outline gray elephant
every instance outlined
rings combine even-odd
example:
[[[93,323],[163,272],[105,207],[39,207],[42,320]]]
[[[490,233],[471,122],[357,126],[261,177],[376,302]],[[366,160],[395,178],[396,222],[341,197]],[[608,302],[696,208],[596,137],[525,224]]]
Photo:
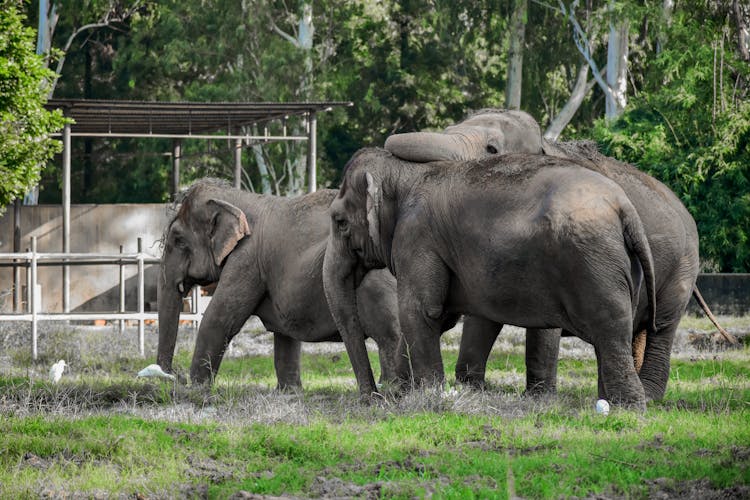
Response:
[[[643,223],[654,256],[658,309],[656,321],[657,331],[645,339],[642,332],[649,318],[643,313],[634,323],[634,354],[640,377],[648,399],[661,399],[665,392],[669,374],[671,348],[677,327],[692,293],[709,316],[713,317],[694,286],[699,269],[698,236],[694,220],[674,193],[662,183],[632,166],[600,154],[593,143],[550,143],[543,140],[538,123],[526,112],[484,109],[440,133],[409,133],[390,136],[384,147],[400,158],[413,161],[459,160],[481,158],[496,154],[527,152],[574,159],[585,167],[602,174],[616,182],[625,192],[635,207]],[[457,380],[483,386],[488,354],[502,326],[483,318],[466,317],[456,373]],[[526,344],[527,392],[555,391],[560,330],[528,329]]]
[[[165,235],[159,292],[159,334],[157,362],[165,371],[171,372],[182,299],[196,285],[218,284],[200,325],[190,372],[192,383],[210,382],[219,368],[226,347],[250,316],[257,315],[269,331],[274,332],[274,361],[279,388],[300,386],[300,341],[341,341],[326,303],[321,274],[329,227],[328,207],[337,193],[333,190],[324,190],[294,198],[263,196],[234,189],[224,182],[202,179],[188,189],[176,214],[169,224]],[[398,354],[400,332],[398,325],[395,280],[387,271],[369,274],[355,293],[367,335],[378,343],[383,379],[392,379],[402,370],[395,365],[404,358]]]
[[[645,392],[633,365],[631,349],[634,316],[647,317],[652,331],[656,305],[651,251],[637,212],[621,188],[607,178],[564,159],[534,155],[504,155],[471,162],[409,163],[379,149],[362,149],[347,164],[340,192],[331,205],[331,230],[323,267],[324,290],[348,352],[363,396],[375,391],[354,293],[358,277],[371,269],[387,267],[398,280],[399,318],[415,382],[443,381],[443,367],[440,349],[440,324],[446,314],[469,314],[501,324],[506,323],[535,328],[562,327],[594,345],[604,393],[613,402],[645,409]],[[643,288],[646,300],[639,300]]]

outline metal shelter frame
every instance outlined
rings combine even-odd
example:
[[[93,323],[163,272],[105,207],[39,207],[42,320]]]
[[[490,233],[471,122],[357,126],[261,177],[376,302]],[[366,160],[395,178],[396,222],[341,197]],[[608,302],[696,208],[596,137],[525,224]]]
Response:
[[[215,140],[235,140],[234,156],[235,162],[234,185],[239,188],[242,169],[241,150],[243,146],[282,141],[308,141],[307,164],[308,192],[316,191],[317,113],[328,111],[336,107],[351,107],[353,102],[343,101],[278,103],[274,102],[167,102],[77,99],[50,99],[46,105],[47,109],[62,109],[65,116],[73,119],[74,123],[66,124],[61,134],[63,142],[63,180],[62,193],[63,221],[62,254],[70,254],[71,172],[71,137],[150,138],[173,138],[172,193],[179,191],[179,168],[181,152],[181,140],[186,139]],[[63,313],[70,313],[70,267],[63,263]],[[305,119],[305,135],[289,135],[285,121],[294,116]],[[21,252],[19,211],[14,211],[14,253]],[[273,122],[281,122],[281,134],[269,135],[269,125]],[[263,135],[255,135],[247,133],[253,125],[263,126]],[[14,285],[18,274],[17,270],[14,274]]]

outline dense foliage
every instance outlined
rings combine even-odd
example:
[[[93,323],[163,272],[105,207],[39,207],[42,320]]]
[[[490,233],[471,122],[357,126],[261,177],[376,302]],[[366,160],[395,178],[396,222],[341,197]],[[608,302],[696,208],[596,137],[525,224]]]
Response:
[[[504,106],[511,19],[517,0],[302,1],[297,4],[276,0],[193,0],[154,2],[134,0],[91,2],[55,2],[60,16],[51,45],[61,48],[84,24],[119,16],[120,22],[80,34],[70,45],[54,97],[234,101],[351,100],[355,105],[319,115],[319,185],[335,186],[348,157],[361,146],[380,145],[390,133],[443,127],[476,108]],[[665,12],[663,2],[593,1],[583,2],[527,2],[521,108],[533,114],[546,129],[568,102],[578,74],[589,65],[578,48],[585,42],[600,70],[606,69],[611,20],[629,26],[627,107],[618,121],[604,121],[604,93],[588,70],[589,89],[560,138],[595,138],[608,154],[634,163],[667,183],[687,205],[698,224],[706,270],[750,271],[748,173],[748,95],[750,91],[750,64],[741,51],[740,19],[748,26],[748,7],[738,1],[684,1]],[[74,140],[72,199],[79,202],[161,201],[168,199],[171,141]],[[295,193],[303,189],[305,144],[279,143],[243,150],[244,188],[279,194]],[[229,143],[183,142],[182,182],[206,175],[231,177],[233,160]],[[42,201],[59,201],[59,168],[55,162],[43,181]],[[573,16],[585,34],[574,38]],[[288,125],[297,132],[305,125],[295,121]],[[36,18],[31,2],[29,19]]]
[[[24,14],[19,10],[17,2],[10,0],[1,0],[0,6],[0,213],[6,205],[24,194],[39,182],[41,168],[60,148],[60,141],[50,138],[49,134],[57,131],[64,125],[60,111],[48,112],[43,106],[46,101],[47,83],[53,74],[45,69],[42,57],[36,55],[34,44],[34,30],[24,26]]]
[[[701,239],[701,250],[704,268],[715,271],[746,272],[750,270],[750,104],[748,86],[750,79],[750,65],[736,56],[732,51],[720,52],[722,45],[732,43],[721,36],[731,30],[721,12],[714,12],[711,17],[697,10],[679,12],[668,32],[669,43],[651,62],[645,77],[644,88],[632,100],[624,116],[614,124],[598,122],[593,134],[608,154],[631,162],[663,181],[679,195],[697,222]],[[717,66],[725,65],[724,73]]]

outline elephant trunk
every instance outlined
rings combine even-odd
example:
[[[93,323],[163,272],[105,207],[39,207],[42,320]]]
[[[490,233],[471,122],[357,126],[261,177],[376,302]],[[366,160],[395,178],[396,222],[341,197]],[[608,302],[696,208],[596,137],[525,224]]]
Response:
[[[477,140],[468,140],[464,135],[428,132],[415,132],[392,135],[386,139],[384,148],[401,159],[414,162],[426,162],[446,160],[465,160],[479,158],[486,155],[483,143]]]
[[[182,296],[176,288],[169,287],[162,276],[158,289],[158,321],[159,333],[157,355],[157,364],[166,372],[172,372],[172,361],[174,355],[180,314],[182,307]]]
[[[364,400],[368,400],[377,391],[365,344],[365,335],[359,319],[358,312],[355,285],[356,259],[345,250],[343,242],[335,241],[333,234],[329,240],[323,263],[323,278],[325,294],[332,315],[344,343],[355,373],[361,396]]]

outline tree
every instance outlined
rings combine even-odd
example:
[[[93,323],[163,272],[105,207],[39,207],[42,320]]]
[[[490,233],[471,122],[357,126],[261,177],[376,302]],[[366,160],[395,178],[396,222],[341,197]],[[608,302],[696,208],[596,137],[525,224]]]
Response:
[[[747,272],[750,268],[750,113],[750,66],[744,61],[741,48],[721,41],[729,38],[734,27],[726,5],[718,4],[706,10],[701,2],[690,1],[673,12],[672,22],[664,30],[659,54],[653,56],[643,77],[643,86],[620,118],[612,123],[598,122],[594,130],[594,136],[607,153],[635,164],[666,183],[683,201],[695,219],[699,229],[702,264],[704,271]]]
[[[61,142],[51,138],[50,134],[59,131],[65,123],[60,111],[50,112],[44,108],[47,92],[54,73],[46,69],[43,58],[35,54],[35,34],[33,29],[24,26],[25,17],[18,2],[11,0],[1,0],[0,5],[0,203],[1,211],[9,203],[26,192],[38,182],[41,170],[49,159],[61,149]]]
[[[40,19],[39,27],[44,29],[38,35],[38,45],[45,57],[45,62],[49,65],[56,60],[53,80],[49,87],[49,97],[52,97],[63,69],[68,54],[73,44],[82,34],[94,32],[101,28],[112,28],[121,30],[126,26],[127,20],[142,8],[141,1],[123,2],[108,0],[95,0],[84,3],[83,9],[77,1],[74,5],[67,2],[40,2],[40,6],[47,11],[37,12]],[[64,34],[65,42],[58,48],[53,49],[53,42],[57,29],[61,8],[67,15],[64,19],[72,24]],[[58,3],[63,5],[58,9]]]
[[[523,65],[525,34],[525,29],[527,21],[527,0],[515,0],[515,3],[510,28],[510,33],[508,75],[506,86],[506,99],[505,106],[509,109],[520,109],[521,105],[521,94],[523,75]]]

